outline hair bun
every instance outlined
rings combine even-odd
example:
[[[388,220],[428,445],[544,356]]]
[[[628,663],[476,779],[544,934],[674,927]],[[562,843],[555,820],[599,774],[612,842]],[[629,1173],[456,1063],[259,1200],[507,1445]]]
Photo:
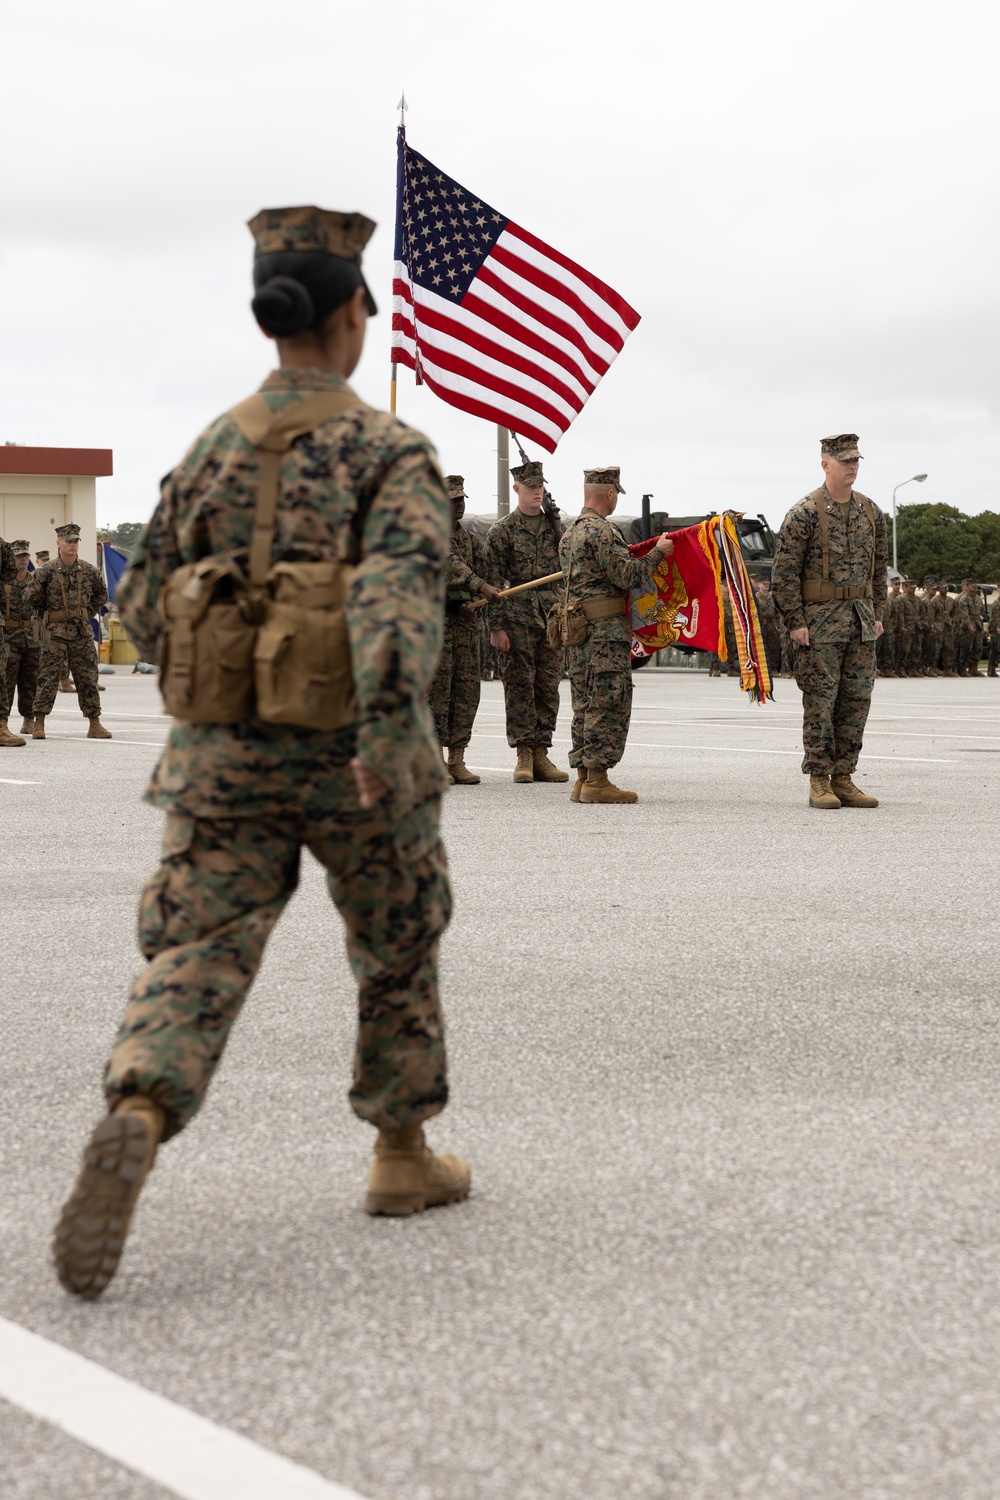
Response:
[[[303,331],[313,325],[317,314],[310,293],[302,283],[287,276],[275,276],[266,281],[254,295],[251,306],[258,324],[267,332],[280,337],[288,337]]]

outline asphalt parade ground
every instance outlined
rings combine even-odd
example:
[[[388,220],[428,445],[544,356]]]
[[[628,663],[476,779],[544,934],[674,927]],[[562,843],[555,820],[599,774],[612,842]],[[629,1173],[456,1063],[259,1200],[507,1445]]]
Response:
[[[636,808],[570,805],[567,787],[513,785],[499,683],[487,684],[469,758],[483,785],[447,792],[444,823],[457,901],[441,959],[454,1102],[427,1134],[472,1162],[470,1201],[408,1220],[368,1219],[360,1209],[373,1136],[346,1104],[355,1004],[338,921],[309,856],[201,1116],[162,1153],[142,1197],[119,1275],[99,1303],[75,1304],[60,1290],[48,1260],[51,1229],[101,1105],[100,1077],[133,972],[137,894],[157,862],[161,816],[139,800],[166,728],[154,678],[105,676],[104,718],[115,739],[89,743],[74,699],[60,695],[45,741],[0,754],[2,973],[0,1269],[0,1495],[10,1500],[634,1500],[996,1500],[1000,1467],[1000,1141],[997,932],[1000,814],[1000,683],[987,680],[879,680],[857,783],[883,800],[877,811],[811,812],[801,771],[799,692],[785,680],[764,709],[703,672],[647,670],[637,675],[631,741],[617,780],[641,793]],[[565,763],[569,706],[564,704],[555,758]]]

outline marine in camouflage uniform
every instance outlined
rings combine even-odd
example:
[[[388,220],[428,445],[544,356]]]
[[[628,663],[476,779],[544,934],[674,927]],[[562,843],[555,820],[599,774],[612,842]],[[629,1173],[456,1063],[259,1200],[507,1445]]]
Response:
[[[111,738],[110,732],[101,724],[97,656],[90,621],[109,597],[102,576],[95,566],[78,558],[80,528],[73,522],[57,528],[58,560],[36,571],[26,592],[26,601],[41,618],[49,635],[49,644],[41,650],[35,701],[32,738],[45,739],[44,720],[53,708],[61,677],[67,669],[72,671],[81,710],[90,723],[88,738]]]
[[[997,666],[1000,661],[1000,593],[998,593],[989,611],[989,631],[990,639],[987,676],[997,677]]]
[[[546,632],[548,612],[559,596],[558,588],[549,586],[497,601],[489,606],[490,642],[501,654],[508,744],[518,752],[514,782],[565,782],[569,778],[549,758],[560,702],[559,689],[563,665],[563,650],[549,645]],[[527,461],[511,469],[518,505],[491,528],[487,540],[487,564],[491,581],[498,586],[512,588],[560,571],[557,523],[542,511],[545,481],[541,462]]]
[[[888,555],[885,517],[873,503],[852,488],[860,457],[855,434],[842,434],[821,440],[821,461],[828,482],[792,507],[779,530],[772,576],[776,602],[797,645],[795,676],[803,695],[803,772],[810,777],[810,806],[823,808],[878,806],[876,800],[860,792],[850,779],[859,759],[875,675],[875,646],[885,602]],[[828,485],[845,499],[835,501]]]
[[[916,587],[915,579],[903,579],[901,592],[895,607],[895,616],[898,622],[898,638],[897,675],[904,677],[920,675],[917,669],[919,642],[919,615],[915,591]]]
[[[980,677],[984,675],[979,669],[983,645],[983,618],[981,597],[979,587],[974,580],[967,579],[962,582],[962,591],[955,603],[955,640],[958,676]]]
[[[394,418],[352,400],[345,382],[360,357],[371,299],[360,270],[360,252],[375,226],[368,219],[311,208],[262,211],[250,224],[256,243],[254,313],[262,327],[276,336],[282,367],[263,382],[261,405],[282,413],[311,398],[348,394],[348,410],[310,420],[280,459],[272,559],[299,562],[346,559],[353,568],[345,609],[356,701],[355,721],[327,732],[252,719],[234,726],[175,721],[145,799],[166,812],[162,862],[142,894],[139,942],[149,963],[133,986],[103,1082],[111,1114],[96,1128],[56,1233],[56,1264],[64,1287],[84,1297],[97,1296],[115,1272],[131,1212],[158,1145],[184,1128],[198,1110],[262,958],[266,941],[297,884],[302,849],[307,847],[326,868],[328,889],[345,923],[348,958],[358,987],[359,1029],[350,1099],[357,1116],[379,1128],[366,1211],[402,1214],[466,1197],[470,1174],[462,1162],[430,1152],[420,1123],[442,1110],[449,1096],[436,955],[452,906],[438,819],[445,773],[436,747],[426,694],[440,653],[450,516],[444,485],[429,441]],[[141,655],[153,660],[163,639],[157,600],[175,570],[213,556],[233,557],[246,570],[264,458],[229,412],[210,425],[163,484],[161,499],[120,586],[117,605]]]
[[[955,620],[955,601],[949,593],[947,583],[940,583],[936,603],[937,614],[940,630],[941,646],[938,660],[943,676],[956,677],[954,626]]]
[[[878,675],[884,677],[896,676],[895,666],[898,635],[897,603],[900,593],[900,581],[894,578],[889,585],[883,619],[883,632],[876,643],[876,662]]]
[[[15,579],[18,571],[13,547],[0,537],[0,587],[5,587]],[[22,737],[13,734],[8,728],[6,722],[9,711],[9,702],[0,718],[0,747],[13,747],[22,746],[26,743]],[[0,618],[0,696],[6,697],[5,683],[8,658],[8,645],[3,622]]]
[[[7,723],[16,695],[18,708],[22,716],[21,733],[30,733],[33,728],[33,707],[37,686],[39,651],[35,638],[34,614],[25,597],[32,578],[28,570],[30,550],[28,541],[18,540],[12,544],[18,571],[13,580],[0,586],[0,605],[7,656],[5,670],[0,672],[0,745],[17,743],[20,738],[9,731]]]
[[[663,535],[643,558],[633,558],[617,526],[608,519],[622,492],[619,467],[585,470],[585,505],[581,515],[566,527],[560,546],[561,565],[568,582],[569,604],[582,603],[589,622],[586,642],[568,649],[573,708],[571,764],[579,773],[570,799],[588,803],[611,802],[634,803],[638,794],[615,787],[608,779],[607,770],[617,764],[624,752],[630,719],[632,697],[631,636],[626,597],[632,589],[651,586],[652,575],[661,560],[673,552],[673,542]]]
[[[755,581],[755,594],[759,618],[765,642],[769,669],[773,679],[780,672],[781,646],[777,612],[769,578]]]
[[[462,475],[449,475],[446,480],[453,516],[446,580],[444,636],[440,659],[428,696],[439,744],[447,751],[448,772],[454,784],[476,785],[482,779],[465,766],[464,753],[470,741],[481,695],[481,643],[478,615],[468,607],[475,596],[492,599],[498,591],[487,581],[485,551],[477,536],[462,527],[466,496]]]

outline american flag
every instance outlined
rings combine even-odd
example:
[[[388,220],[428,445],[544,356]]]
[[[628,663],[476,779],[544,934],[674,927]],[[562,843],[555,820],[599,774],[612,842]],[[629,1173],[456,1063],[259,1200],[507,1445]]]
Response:
[[[391,362],[406,365],[444,401],[471,414],[501,424],[552,453],[639,321],[636,310],[601,280],[463,188],[408,145],[402,127],[398,136],[397,198]]]

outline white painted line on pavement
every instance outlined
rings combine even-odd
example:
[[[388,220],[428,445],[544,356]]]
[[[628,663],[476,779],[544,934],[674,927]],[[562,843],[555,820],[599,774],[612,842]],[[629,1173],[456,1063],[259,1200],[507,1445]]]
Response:
[[[231,1432],[61,1346],[0,1317],[0,1397],[33,1416],[54,1425],[86,1445],[187,1500],[337,1500],[364,1500],[358,1493]]]
[[[629,740],[628,745],[638,748],[678,750],[713,751],[723,753],[739,753],[761,755],[772,755],[801,757],[803,749],[787,750],[720,746],[673,744],[665,744],[661,742],[636,742]],[[874,756],[865,754],[863,758],[867,761],[873,760],[914,763],[957,764],[962,763],[952,759],[944,759],[929,757]]]
[[[0,784],[19,785],[39,785],[42,783],[31,780],[25,780],[10,778],[4,778],[0,777]]]

